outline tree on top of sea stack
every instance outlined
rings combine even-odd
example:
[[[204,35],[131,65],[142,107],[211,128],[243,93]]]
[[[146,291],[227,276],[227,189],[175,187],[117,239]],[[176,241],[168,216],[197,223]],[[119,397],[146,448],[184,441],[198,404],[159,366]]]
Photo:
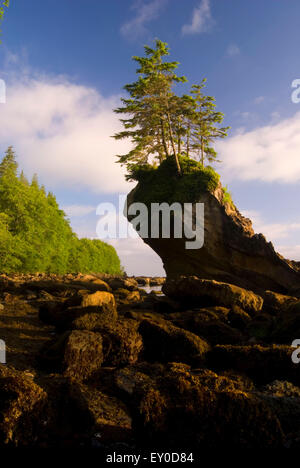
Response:
[[[227,130],[231,127],[219,127],[224,118],[224,114],[216,111],[216,106],[214,97],[204,95],[202,91],[207,79],[203,79],[200,85],[193,85],[191,92],[193,96],[195,104],[194,114],[191,117],[192,124],[191,141],[191,149],[195,154],[200,156],[200,160],[203,166],[205,157],[210,163],[216,161],[217,153],[211,145],[214,140],[218,138],[225,138],[227,135]]]
[[[180,165],[180,155],[191,157],[200,155],[203,166],[205,157],[210,162],[216,159],[216,153],[210,144],[217,138],[226,136],[226,132],[229,127],[217,128],[225,116],[220,112],[215,111],[214,97],[206,96],[202,93],[205,80],[199,85],[194,85],[192,89],[192,95],[184,94],[180,96],[176,95],[173,89],[176,83],[184,83],[188,80],[183,76],[177,76],[175,72],[180,62],[168,62],[163,59],[170,54],[168,44],[156,39],[154,48],[145,45],[145,57],[132,57],[140,65],[137,70],[138,78],[135,82],[125,85],[124,89],[129,93],[130,98],[122,98],[123,106],[114,110],[118,114],[125,114],[125,118],[119,120],[123,123],[124,130],[115,134],[114,138],[118,140],[126,138],[131,138],[132,148],[127,154],[118,155],[118,162],[127,167],[128,173],[126,177],[129,181],[136,179],[135,174],[140,167],[155,166],[170,157],[175,159],[178,175],[182,175],[182,169]]]
[[[0,25],[2,22],[4,17],[5,9],[6,8],[8,8],[10,3],[10,0],[4,0],[0,1]],[[0,35],[1,33],[1,28],[0,30]],[[1,44],[1,39],[0,42]]]

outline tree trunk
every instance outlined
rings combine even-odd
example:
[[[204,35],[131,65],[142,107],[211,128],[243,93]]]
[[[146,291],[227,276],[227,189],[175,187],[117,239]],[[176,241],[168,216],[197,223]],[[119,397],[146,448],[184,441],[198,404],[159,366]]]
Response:
[[[201,162],[204,167],[204,141],[202,136],[201,138]]]
[[[190,125],[188,128],[187,138],[186,147],[187,157],[189,157],[190,149]]]
[[[174,139],[173,131],[172,129],[170,116],[168,111],[167,113],[167,116],[168,124],[170,135],[171,144],[175,159],[178,172],[179,175],[182,175],[182,173],[178,157],[176,150]]]
[[[163,119],[161,119],[161,126],[162,138],[163,146],[165,151],[166,157],[169,157],[169,154],[166,141],[165,130],[164,126]]]
[[[181,139],[180,132],[178,132],[178,154],[181,154]]]

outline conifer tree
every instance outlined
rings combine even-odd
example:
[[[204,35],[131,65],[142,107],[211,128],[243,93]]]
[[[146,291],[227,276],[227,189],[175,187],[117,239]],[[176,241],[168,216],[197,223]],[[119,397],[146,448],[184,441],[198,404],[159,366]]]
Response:
[[[191,148],[193,152],[200,155],[200,160],[203,166],[204,166],[205,157],[210,163],[216,161],[217,154],[211,144],[218,138],[226,138],[229,127],[219,127],[224,118],[224,114],[216,111],[215,97],[204,95],[202,91],[205,86],[206,79],[203,79],[200,85],[193,85],[191,92],[194,102],[193,110],[191,114]]]
[[[156,39],[154,48],[145,45],[145,57],[133,57],[140,67],[137,69],[138,79],[135,83],[125,85],[124,89],[130,94],[130,99],[122,99],[124,106],[114,109],[116,113],[130,115],[121,121],[125,129],[113,136],[117,139],[130,138],[133,144],[133,149],[127,154],[119,156],[119,162],[126,165],[130,173],[132,166],[136,164],[144,164],[148,162],[150,157],[158,158],[160,162],[171,155],[175,157],[178,173],[181,173],[176,146],[176,137],[172,123],[174,112],[173,105],[175,101],[173,89],[174,84],[187,81],[185,77],[178,77],[175,72],[179,62],[165,62],[163,58],[169,54],[169,49],[166,43]]]
[[[9,7],[10,3],[10,0],[1,0],[0,3],[0,27],[3,20],[5,12],[5,9]],[[0,30],[0,35],[1,33],[1,28]],[[1,40],[0,42],[1,44]]]
[[[192,87],[191,95],[184,94],[180,96],[176,95],[173,89],[175,84],[187,81],[184,76],[178,77],[175,72],[179,62],[165,62],[165,58],[169,53],[168,45],[160,40],[155,40],[155,49],[145,45],[145,57],[132,57],[140,65],[137,70],[138,80],[124,87],[131,97],[122,99],[123,106],[114,110],[118,114],[125,114],[125,118],[121,120],[124,130],[114,135],[117,140],[127,138],[131,139],[132,149],[126,154],[118,156],[118,162],[126,166],[128,171],[127,180],[138,178],[139,169],[150,164],[156,166],[158,161],[160,165],[164,159],[171,157],[175,158],[178,174],[182,174],[178,155],[184,155],[198,159],[199,158],[203,166],[206,159],[210,162],[216,161],[217,154],[213,147],[214,140],[227,136],[228,127],[220,127],[225,114],[216,111],[215,99],[211,96],[206,96],[203,92],[206,80]]]

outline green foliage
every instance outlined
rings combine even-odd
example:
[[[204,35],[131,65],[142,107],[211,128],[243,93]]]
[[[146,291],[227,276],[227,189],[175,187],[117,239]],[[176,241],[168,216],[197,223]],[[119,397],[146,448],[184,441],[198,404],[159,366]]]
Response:
[[[39,186],[37,175],[34,176],[30,184],[22,172],[18,176],[17,165],[12,147],[9,147],[0,165],[0,271],[5,273],[18,272],[44,272],[61,274],[72,272],[102,272],[116,274],[121,273],[120,261],[113,247],[98,240],[78,239],[72,230],[64,212],[59,207],[53,194],[46,194],[45,189]]]
[[[201,85],[193,85],[190,95],[177,96],[173,90],[175,84],[187,82],[184,76],[178,77],[175,72],[180,63],[165,61],[165,57],[169,55],[169,45],[159,40],[155,40],[155,49],[145,46],[145,57],[132,57],[140,65],[136,72],[138,76],[138,80],[123,87],[131,97],[122,99],[123,106],[114,110],[118,114],[125,114],[125,118],[120,120],[125,130],[113,135],[116,140],[130,138],[133,148],[126,154],[118,156],[118,162],[127,167],[128,172],[127,179],[135,179],[136,166],[144,166],[148,164],[160,164],[166,159],[173,156],[175,160],[178,174],[182,172],[178,158],[181,153],[189,157],[200,158],[203,165],[206,158],[209,162],[216,161],[217,154],[212,145],[215,139],[224,138],[229,127],[219,127],[225,115],[216,111],[215,99],[202,93],[206,80],[202,80]]]
[[[170,157],[162,162],[160,166],[151,170],[147,167],[144,171],[142,167],[136,174],[137,176],[136,180],[142,182],[138,187],[135,195],[135,199],[148,205],[151,203],[159,203],[166,202],[171,204],[175,202],[184,203],[191,203],[196,201],[199,195],[206,191],[214,191],[218,185],[220,177],[211,167],[205,167],[200,163],[185,156],[179,156],[179,160],[182,171],[182,177],[178,178],[176,162],[174,157]]]
[[[223,192],[223,204],[229,204],[232,208],[234,205],[232,198],[231,192],[229,191],[227,186],[226,186],[222,188]]]
[[[10,4],[10,0],[0,0],[0,27],[3,20],[5,12],[5,8],[8,8]],[[1,33],[1,28],[0,30],[0,35]],[[1,44],[1,40],[0,42]]]
[[[190,119],[191,139],[190,150],[196,157],[198,154],[203,165],[206,158],[210,163],[216,161],[217,154],[212,145],[215,139],[220,138],[226,138],[229,127],[219,127],[223,120],[224,114],[216,111],[215,97],[204,95],[203,88],[205,87],[206,79],[203,79],[200,85],[193,85],[191,91],[193,98],[193,102],[194,108],[191,113]]]

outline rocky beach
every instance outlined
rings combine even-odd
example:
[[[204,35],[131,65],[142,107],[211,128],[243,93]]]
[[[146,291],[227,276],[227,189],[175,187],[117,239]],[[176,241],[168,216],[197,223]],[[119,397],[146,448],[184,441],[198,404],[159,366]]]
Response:
[[[159,286],[164,279],[127,278],[96,275],[62,275],[6,275],[0,277],[1,305],[0,338],[6,342],[6,364],[0,364],[1,403],[0,446],[71,447],[96,447],[110,450],[121,446],[131,450],[155,447],[219,447],[224,445],[245,447],[299,447],[300,367],[292,361],[292,341],[300,332],[300,298],[267,291],[261,295],[228,283],[200,279],[195,276],[169,280],[163,284],[164,295],[146,292],[140,287],[148,283]]]

